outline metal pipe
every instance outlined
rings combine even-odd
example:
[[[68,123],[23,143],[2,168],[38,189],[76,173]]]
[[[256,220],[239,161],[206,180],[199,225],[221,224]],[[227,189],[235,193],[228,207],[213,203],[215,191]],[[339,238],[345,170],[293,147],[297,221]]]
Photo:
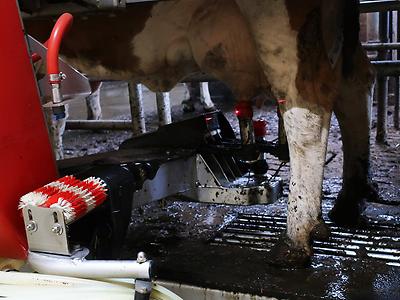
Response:
[[[151,260],[140,264],[136,261],[126,261],[120,260],[116,261],[94,260],[85,260],[84,258],[80,257],[73,258],[64,256],[40,253],[29,252],[28,257],[28,261],[31,267],[36,271],[42,274],[46,274],[82,278],[131,278],[150,279],[151,271]]]
[[[399,110],[400,104],[400,79],[398,75],[395,80],[395,93],[394,102],[395,100],[394,107],[394,113],[393,117],[394,125],[395,129],[400,129],[399,119],[400,109]]]
[[[377,104],[378,108],[377,115],[377,126],[376,143],[386,143],[387,135],[387,121],[388,101],[387,97],[388,91],[388,78],[381,74],[380,73],[378,77],[377,84]],[[388,32],[388,12],[381,12],[379,16],[379,25],[380,43],[386,43],[389,41]],[[378,51],[378,60],[388,60],[388,51],[384,50]]]
[[[385,12],[391,10],[399,10],[400,8],[400,1],[396,0],[388,0],[386,1],[365,1],[361,2],[359,6],[361,14],[362,13],[381,12]]]
[[[172,123],[171,110],[170,101],[170,97],[168,92],[157,92],[156,95],[157,110],[158,112],[159,126],[163,126]]]
[[[131,130],[132,128],[132,122],[128,120],[67,120],[66,125],[66,129],[69,130]]]
[[[238,119],[241,139],[243,145],[254,144],[255,140],[254,133],[253,122],[252,117],[253,119],[253,111],[252,107],[251,102],[245,101],[240,101],[235,107],[235,113]]]
[[[371,63],[375,68],[378,74],[378,76],[396,76],[400,75],[400,60],[392,61],[386,60],[382,60],[384,61],[371,61]]]
[[[394,102],[395,100],[394,107],[394,113],[393,117],[394,121],[394,126],[396,129],[400,129],[400,78],[400,74],[396,77],[395,84],[395,97]],[[400,10],[398,10],[397,13],[397,21],[396,19],[397,27],[396,40],[399,44],[400,40]],[[397,60],[400,60],[400,50],[398,50],[397,53]]]
[[[130,81],[129,85],[129,100],[131,111],[132,123],[132,127],[133,135],[136,136],[142,134],[146,132],[145,121],[143,102],[142,88],[141,84],[137,84]]]
[[[388,78],[380,76],[377,81],[377,98],[378,102],[377,123],[377,127],[376,142],[382,144],[386,143],[387,137],[387,96]]]
[[[375,42],[379,41],[379,13],[368,13],[370,14],[366,14],[367,22],[367,41],[370,42]]]
[[[400,48],[400,43],[398,42],[394,43],[364,43],[362,44],[363,48],[367,51],[371,51],[386,50],[399,50]]]

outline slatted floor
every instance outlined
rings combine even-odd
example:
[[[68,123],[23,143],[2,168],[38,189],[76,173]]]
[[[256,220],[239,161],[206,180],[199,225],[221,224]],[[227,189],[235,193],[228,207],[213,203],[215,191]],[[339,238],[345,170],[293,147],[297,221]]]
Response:
[[[400,239],[399,226],[380,224],[376,222],[370,221],[365,229],[353,229],[338,227],[327,220],[327,224],[331,230],[331,236],[329,241],[314,241],[313,248],[316,255],[330,255],[366,259],[374,259],[382,261],[392,266],[400,266]],[[285,229],[286,225],[286,217],[278,216],[246,214],[240,214],[237,218],[223,228],[211,243],[216,244],[234,245],[253,248],[259,250],[269,250],[274,244]]]

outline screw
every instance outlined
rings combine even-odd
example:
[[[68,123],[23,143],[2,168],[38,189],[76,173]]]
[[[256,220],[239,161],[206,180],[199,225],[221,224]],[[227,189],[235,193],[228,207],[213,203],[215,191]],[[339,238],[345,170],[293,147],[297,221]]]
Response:
[[[35,222],[34,221],[30,221],[26,226],[26,229],[31,232],[33,232],[37,230],[37,226]]]
[[[147,257],[145,253],[143,252],[139,252],[137,256],[137,261],[139,264],[143,263],[147,261]]]
[[[52,232],[58,235],[61,235],[63,233],[63,229],[61,225],[57,223],[55,224],[54,225],[51,230]]]

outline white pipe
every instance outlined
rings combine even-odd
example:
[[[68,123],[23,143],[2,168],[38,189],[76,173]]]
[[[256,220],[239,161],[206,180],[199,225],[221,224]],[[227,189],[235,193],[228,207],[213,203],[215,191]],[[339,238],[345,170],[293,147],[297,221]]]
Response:
[[[171,109],[170,102],[170,96],[168,92],[157,92],[156,95],[156,99],[157,107],[159,122],[159,126],[163,126],[172,123]]]
[[[13,272],[4,272],[0,271],[0,296],[9,299],[52,300],[71,300],[75,299],[96,300],[132,300],[135,292],[134,279],[110,279],[94,280],[38,274],[33,273]],[[183,300],[170,291],[157,284],[154,284],[150,299],[153,300]]]
[[[131,278],[150,279],[150,261],[139,264],[137,261],[129,261],[123,260],[119,261],[91,260],[86,260],[83,258],[73,258],[54,255],[31,252],[28,253],[28,261],[31,267],[36,271],[43,274],[47,274],[83,278]]]
[[[131,117],[133,129],[133,135],[135,136],[140,135],[146,132],[145,120],[143,103],[143,99],[142,88],[141,84],[136,84],[130,81],[129,85],[129,95],[131,111]]]

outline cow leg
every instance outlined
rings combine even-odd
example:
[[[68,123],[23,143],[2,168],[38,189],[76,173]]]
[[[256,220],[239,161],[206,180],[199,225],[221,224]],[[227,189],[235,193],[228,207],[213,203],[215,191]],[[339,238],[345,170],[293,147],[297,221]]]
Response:
[[[211,99],[208,82],[200,82],[200,101],[203,106],[205,111],[211,111],[215,110],[215,108],[214,104]]]
[[[63,142],[63,135],[65,131],[66,121],[68,117],[68,105],[65,105],[65,117],[57,119],[54,115],[51,109],[45,109],[45,113],[46,121],[50,138],[53,148],[54,153],[56,160],[64,159]]]
[[[283,116],[288,140],[290,155],[290,177],[287,220],[287,228],[286,237],[279,242],[272,250],[271,254],[275,261],[280,265],[303,265],[307,263],[311,253],[310,241],[315,231],[320,229],[322,224],[321,211],[321,197],[323,174],[331,114],[330,110],[303,102],[297,102],[293,105],[289,104],[285,109]]]
[[[330,213],[330,218],[337,223],[343,225],[356,225],[361,221],[360,214],[364,207],[365,200],[379,197],[374,187],[371,183],[369,166],[370,166],[369,160],[371,111],[371,105],[373,81],[373,73],[367,58],[360,48],[355,56],[355,67],[356,71],[350,76],[343,80],[341,88],[341,95],[334,105],[334,111],[339,123],[341,131],[344,155],[343,172],[343,187],[340,193],[333,209]]]
[[[236,0],[250,25],[258,51],[259,59],[272,90],[277,99],[285,100],[282,110],[289,147],[290,157],[290,176],[286,235],[271,250],[271,262],[280,265],[301,266],[308,262],[312,251],[310,243],[316,232],[322,227],[321,212],[321,193],[328,135],[333,102],[338,79],[338,69],[333,70],[326,60],[324,47],[319,42],[319,24],[318,14],[304,14],[304,19],[299,18],[296,22],[291,22],[291,16],[296,13],[292,8],[291,12],[286,4],[293,4],[297,1]]]
[[[87,98],[86,96],[87,115],[87,119],[90,120],[100,120],[102,116],[102,114],[100,102],[100,91],[102,84],[101,82],[91,82],[90,85],[91,85],[92,93]]]

